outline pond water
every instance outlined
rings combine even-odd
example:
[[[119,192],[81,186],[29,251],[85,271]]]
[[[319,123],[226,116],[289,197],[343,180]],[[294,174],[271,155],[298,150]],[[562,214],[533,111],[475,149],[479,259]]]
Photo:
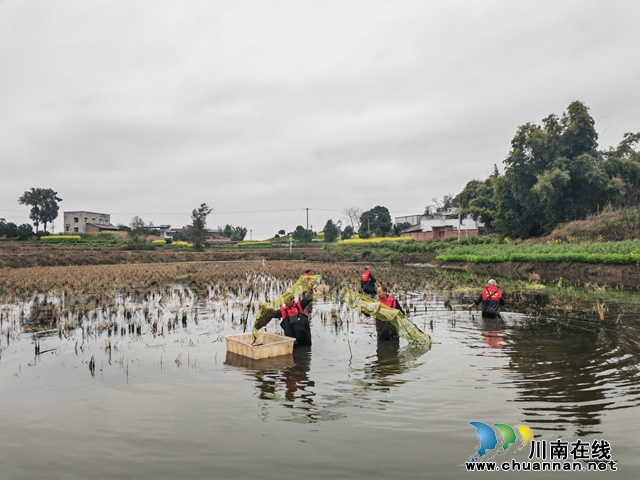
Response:
[[[404,478],[459,478],[467,473],[464,464],[477,452],[479,439],[471,422],[528,426],[536,438],[523,448],[521,436],[504,454],[488,453],[489,461],[527,463],[532,444],[549,448],[551,442],[608,442],[616,469],[596,473],[598,478],[639,478],[640,376],[640,321],[636,313],[596,322],[592,313],[574,313],[572,324],[530,318],[507,307],[503,320],[485,320],[463,308],[475,294],[396,292],[416,310],[410,317],[436,341],[430,348],[376,341],[374,324],[329,297],[316,299],[312,321],[313,347],[296,349],[293,355],[255,362],[226,352],[223,335],[242,332],[243,305],[230,298],[198,298],[179,283],[160,294],[143,297],[121,295],[113,305],[93,309],[81,325],[58,322],[58,326],[32,325],[27,320],[38,316],[36,303],[0,303],[2,337],[0,363],[0,478],[223,478]],[[608,303],[610,311],[623,304],[628,312],[638,297],[630,293]],[[564,478],[565,472],[539,472],[535,478]],[[62,311],[63,298],[49,297],[46,302]],[[333,323],[328,312],[338,308],[343,324]],[[280,331],[274,320],[267,331]]]

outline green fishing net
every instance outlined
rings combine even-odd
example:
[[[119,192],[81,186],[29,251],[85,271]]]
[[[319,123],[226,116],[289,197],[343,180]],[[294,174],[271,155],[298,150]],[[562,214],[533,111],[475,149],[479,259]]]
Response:
[[[366,313],[380,321],[389,322],[395,326],[399,336],[405,339],[410,343],[415,344],[425,344],[430,345],[432,342],[430,335],[423,332],[414,324],[402,314],[399,310],[391,308],[384,304],[367,296],[354,291],[345,287],[340,293],[339,299],[350,307]]]
[[[253,338],[258,339],[258,330],[268,324],[274,317],[277,312],[288,298],[300,297],[303,293],[311,290],[313,286],[318,285],[323,275],[315,275],[301,276],[286,292],[271,301],[263,303],[260,308],[256,317],[253,328]]]

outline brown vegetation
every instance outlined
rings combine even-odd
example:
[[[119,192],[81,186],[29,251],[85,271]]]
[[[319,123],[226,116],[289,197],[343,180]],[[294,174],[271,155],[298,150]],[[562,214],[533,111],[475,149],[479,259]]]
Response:
[[[284,291],[308,268],[323,276],[323,282],[316,291],[318,298],[328,294],[333,288],[345,285],[355,288],[359,285],[361,266],[354,264],[340,264],[297,262],[240,261],[236,262],[203,262],[164,264],[135,264],[88,266],[9,268],[0,269],[0,330],[7,343],[21,332],[40,332],[47,335],[72,336],[76,329],[82,329],[82,344],[76,344],[81,350],[85,339],[106,333],[109,337],[148,334],[161,336],[198,321],[198,311],[206,310],[218,321],[231,323],[246,328],[248,320],[255,315],[260,302],[268,301]],[[407,270],[381,265],[376,271],[377,276],[394,290],[406,292],[411,289],[416,300],[409,300],[406,294],[401,296],[405,306],[410,309],[414,302],[423,303],[429,280],[419,269]],[[320,312],[322,322],[331,321],[329,312]]]
[[[609,211],[605,211],[598,215],[589,216],[586,220],[579,220],[560,225],[547,237],[542,238],[541,241],[554,240],[561,240],[566,241],[572,239],[599,241],[618,241],[637,238],[640,238],[640,209],[636,208]]]
[[[113,264],[146,263],[204,262],[211,261],[264,260],[268,261],[283,260],[299,260],[313,262],[384,262],[400,264],[415,263],[427,263],[434,257],[435,253],[403,253],[382,249],[376,250],[348,247],[323,249],[320,245],[315,246],[295,247],[290,253],[288,244],[280,248],[208,249],[202,252],[163,249],[149,250],[128,250],[123,247],[68,247],[29,243],[0,241],[0,267],[22,268],[40,266],[92,265]]]
[[[6,241],[0,243],[0,267],[20,268],[42,266],[93,265],[139,263],[164,263],[181,262],[261,259],[272,260],[296,260],[319,261],[324,260],[326,256],[321,248],[295,248],[291,254],[288,248],[278,248],[242,250],[207,250],[203,252],[185,251],[175,251],[163,249],[153,250],[127,250],[121,247],[67,247]]]
[[[580,283],[589,282],[634,287],[640,286],[640,271],[636,265],[620,265],[616,266],[568,263],[559,264],[549,263],[515,263],[481,264],[451,265],[440,263],[439,267],[444,269],[463,270],[480,273],[487,276],[507,276],[532,279],[532,275],[538,279],[535,283],[541,282],[555,283],[562,279]]]
[[[266,294],[284,291],[286,282],[295,281],[308,267],[316,274],[322,274],[325,284],[318,287],[319,294],[329,294],[329,285],[333,287],[345,284],[358,288],[362,269],[361,265],[300,262],[296,261],[229,261],[225,262],[203,262],[103,265],[98,266],[34,267],[18,269],[0,268],[0,297],[28,297],[40,294],[69,297],[82,295],[150,293],[171,283],[179,282],[187,286],[199,297],[209,297],[214,290],[221,297],[231,293],[235,295],[250,288],[258,277],[265,286]],[[405,290],[424,285],[427,280],[423,272],[415,269],[405,270],[380,264],[376,269],[376,276],[391,288]],[[228,291],[222,291],[223,286]]]

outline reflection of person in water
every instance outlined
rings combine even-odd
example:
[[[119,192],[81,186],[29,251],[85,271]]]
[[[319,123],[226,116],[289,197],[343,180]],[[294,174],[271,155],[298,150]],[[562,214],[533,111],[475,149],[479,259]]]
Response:
[[[503,332],[502,328],[503,324],[499,319],[483,319],[483,332],[482,330],[483,342],[485,343],[490,347],[496,349],[502,349],[504,346],[504,339]]]
[[[316,393],[313,388],[315,384],[308,376],[311,360],[311,347],[301,347],[293,351],[293,356],[283,356],[257,360],[252,359],[228,352],[225,364],[246,369],[249,376],[255,380],[259,399],[264,400],[275,401],[292,410],[291,414],[306,422],[314,422],[319,420],[320,412],[313,402]],[[264,414],[260,416],[265,419],[266,411],[263,407]]]
[[[308,378],[308,374],[310,366],[310,349],[303,347],[294,351],[294,365],[290,367],[283,369],[281,378],[283,379],[285,387],[285,396],[286,400],[293,402],[297,399],[304,403],[313,404],[312,398],[316,393],[305,388],[315,386],[315,383]]]
[[[429,345],[412,345],[410,344],[400,348],[399,343],[399,338],[394,340],[377,343],[376,354],[376,360],[365,365],[365,373],[366,377],[372,380],[373,385],[384,391],[389,391],[391,387],[403,384],[409,380],[398,376],[420,365],[416,360],[429,350]]]

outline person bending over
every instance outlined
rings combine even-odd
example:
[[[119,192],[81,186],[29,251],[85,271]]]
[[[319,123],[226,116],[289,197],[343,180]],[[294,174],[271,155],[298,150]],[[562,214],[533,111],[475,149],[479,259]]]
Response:
[[[293,346],[311,346],[311,335],[309,317],[310,313],[309,309],[313,300],[312,290],[308,290],[299,301],[295,301],[295,296],[291,295],[285,299],[285,304],[275,313],[274,318],[282,318],[280,325],[286,336],[297,339]]]
[[[390,322],[383,321],[376,319],[376,328],[378,340],[394,340],[399,338],[396,327]],[[397,300],[389,294],[387,288],[383,286],[378,286],[377,293],[378,299],[384,306],[398,310],[404,315],[406,314]]]

